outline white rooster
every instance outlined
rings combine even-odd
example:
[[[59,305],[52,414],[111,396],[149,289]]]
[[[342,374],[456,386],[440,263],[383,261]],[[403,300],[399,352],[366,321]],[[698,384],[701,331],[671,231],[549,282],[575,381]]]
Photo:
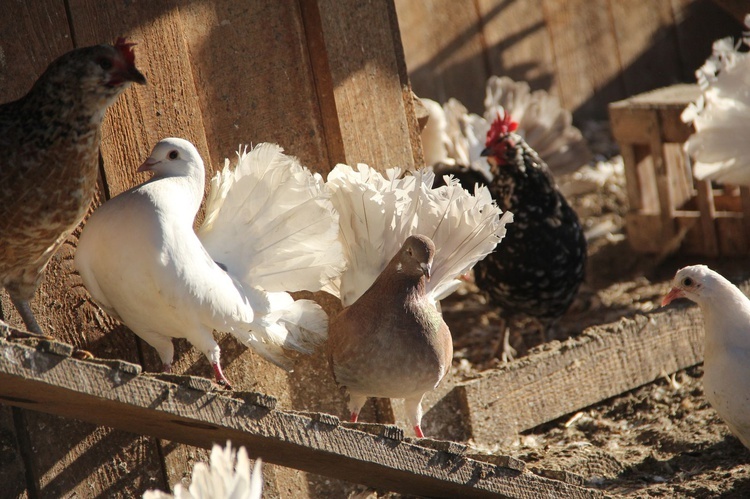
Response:
[[[180,484],[174,485],[174,495],[159,491],[152,490],[145,492],[142,499],[260,499],[262,494],[263,478],[261,468],[261,459],[256,459],[251,473],[250,462],[245,447],[240,447],[238,451],[233,450],[228,440],[225,449],[214,443],[210,457],[210,466],[200,461],[194,465],[191,484],[187,487]]]
[[[740,52],[741,44],[750,47],[750,35],[737,44],[729,37],[714,42],[712,55],[696,73],[697,80],[703,93],[696,103],[690,104],[682,114],[683,122],[692,123],[696,131],[686,143],[685,150],[693,159],[693,175],[700,180],[710,179],[723,183],[738,185],[750,185],[750,156],[746,131],[750,126],[750,52]],[[750,28],[750,14],[745,19],[746,26]]]
[[[227,164],[213,177],[204,222],[196,234],[192,227],[204,193],[204,165],[196,148],[187,140],[172,138],[160,141],[138,171],[153,171],[154,178],[109,200],[96,210],[84,227],[74,261],[87,289],[98,304],[157,350],[167,372],[175,355],[172,338],[186,338],[210,360],[217,382],[230,386],[221,369],[219,347],[213,336],[213,330],[228,332],[265,358],[287,370],[292,366],[283,349],[291,349],[308,353],[327,336],[327,315],[313,300],[294,300],[287,292],[303,290],[318,291],[343,270],[342,248],[338,240],[338,220],[322,178],[301,166],[296,159],[285,155],[277,144],[260,144],[251,151],[241,150],[234,171]]]
[[[422,98],[423,102],[428,111],[429,119],[421,134],[426,164],[440,169],[444,165],[457,167],[444,170],[453,173],[464,167],[480,173],[489,181],[492,177],[486,158],[481,155],[490,126],[500,113],[508,113],[519,126],[517,131],[540,156],[555,175],[569,173],[588,163],[592,155],[580,131],[572,125],[572,114],[561,107],[557,98],[541,90],[532,92],[527,82],[516,82],[507,77],[491,76],[486,84],[485,111],[483,116],[470,113],[458,100],[451,98],[442,106],[436,102]]]

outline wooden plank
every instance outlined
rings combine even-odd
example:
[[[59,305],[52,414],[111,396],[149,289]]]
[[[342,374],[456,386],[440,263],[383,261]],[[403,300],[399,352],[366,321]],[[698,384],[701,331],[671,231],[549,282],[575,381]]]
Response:
[[[330,0],[317,0],[318,16],[305,20],[306,29],[319,29],[323,36],[325,53],[315,54],[310,57],[326,57],[330,70],[340,135],[344,146],[345,161],[349,164],[366,163],[380,170],[394,166],[413,168],[422,164],[417,161],[421,154],[421,146],[415,133],[417,124],[410,98],[408,80],[402,72],[403,56],[393,0],[344,1]],[[316,6],[310,3],[302,12],[307,12]],[[316,19],[320,20],[320,28],[313,25]],[[304,2],[316,2],[316,0],[300,0]]]
[[[467,407],[472,437],[476,443],[492,445],[516,436],[519,431],[526,430],[650,382],[664,375],[702,362],[703,350],[703,323],[699,307],[683,305],[648,314],[625,318],[615,323],[586,329],[581,336],[567,340],[559,346],[529,356],[484,376],[456,387]]]
[[[617,44],[617,52],[622,69],[622,77],[626,95],[633,95],[673,83],[676,75],[680,74],[682,69],[675,28],[674,29],[671,5],[663,0],[610,0],[611,17]]]
[[[542,0],[528,0],[521,2],[508,2],[504,0],[478,0],[477,5],[482,21],[482,34],[485,41],[489,69],[491,74],[510,77],[516,81],[527,81],[533,90],[543,89],[554,95],[560,95],[559,68],[556,68],[552,34],[546,22]],[[572,110],[568,102],[563,102],[563,107]]]
[[[574,119],[591,118],[606,119],[606,107],[608,103],[622,98],[626,95],[620,74],[621,67],[617,56],[617,46],[610,20],[609,0],[575,0],[571,1],[543,0],[543,9],[545,21],[553,43],[555,69],[558,79],[559,95],[562,106],[573,111]]]
[[[41,349],[3,341],[0,345],[0,398],[7,404],[46,411],[59,415],[208,448],[214,443],[230,440],[236,445],[245,445],[252,456],[262,456],[266,461],[399,492],[438,497],[603,497],[601,492],[541,477],[527,470],[501,467],[469,459],[445,444],[441,451],[403,440],[400,431],[377,425],[373,434],[344,427],[336,418],[323,414],[306,415],[276,410],[269,397],[235,392],[235,398],[200,390],[200,384],[187,387],[136,374],[131,365],[110,366],[72,359],[49,342],[42,342]],[[49,354],[42,349],[58,352]]]
[[[716,209],[714,203],[713,192],[710,180],[704,180],[700,181],[696,181],[697,193],[697,201],[700,214],[700,226],[703,237],[705,256],[717,257],[719,253],[719,247],[715,222],[716,214]]]
[[[478,13],[469,2],[457,2],[453,0],[396,0],[395,4],[406,64],[412,85],[417,95],[444,103],[450,98],[457,98],[472,112],[480,114],[484,112],[484,97],[486,81],[492,72],[488,71],[482,39],[482,23],[487,22],[486,18],[481,21]]]

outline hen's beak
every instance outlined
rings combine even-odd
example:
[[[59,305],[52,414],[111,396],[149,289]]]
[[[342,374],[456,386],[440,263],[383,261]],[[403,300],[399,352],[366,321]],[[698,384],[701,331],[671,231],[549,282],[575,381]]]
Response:
[[[481,157],[491,156],[493,153],[491,148],[490,147],[486,147],[485,150],[484,148],[480,154]]]
[[[685,297],[683,290],[676,287],[673,287],[667,295],[663,299],[661,303],[662,307],[667,305],[671,303],[672,301],[676,299]]]

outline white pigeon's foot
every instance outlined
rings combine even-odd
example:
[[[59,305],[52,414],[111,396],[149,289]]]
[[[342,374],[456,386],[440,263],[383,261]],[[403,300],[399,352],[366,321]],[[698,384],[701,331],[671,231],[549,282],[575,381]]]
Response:
[[[419,438],[424,438],[424,435],[420,425],[415,425],[414,428],[416,435]]]
[[[219,363],[212,364],[214,370],[216,382],[223,387],[228,390],[232,389],[231,383],[227,380],[222,371],[221,367]]]
[[[358,421],[358,413],[354,412],[352,412],[350,416],[350,422],[355,423]]]

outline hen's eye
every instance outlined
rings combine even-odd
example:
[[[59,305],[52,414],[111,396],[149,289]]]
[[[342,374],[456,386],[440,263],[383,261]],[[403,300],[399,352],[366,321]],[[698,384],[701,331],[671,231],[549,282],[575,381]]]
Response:
[[[178,158],[178,152],[175,150],[173,150],[169,152],[168,157],[169,159],[174,160]]]
[[[682,282],[682,283],[685,287],[689,287],[693,286],[694,282],[692,278],[688,277],[685,277]]]
[[[107,71],[111,69],[112,67],[112,62],[108,59],[102,59],[98,61],[99,66],[104,70]]]

